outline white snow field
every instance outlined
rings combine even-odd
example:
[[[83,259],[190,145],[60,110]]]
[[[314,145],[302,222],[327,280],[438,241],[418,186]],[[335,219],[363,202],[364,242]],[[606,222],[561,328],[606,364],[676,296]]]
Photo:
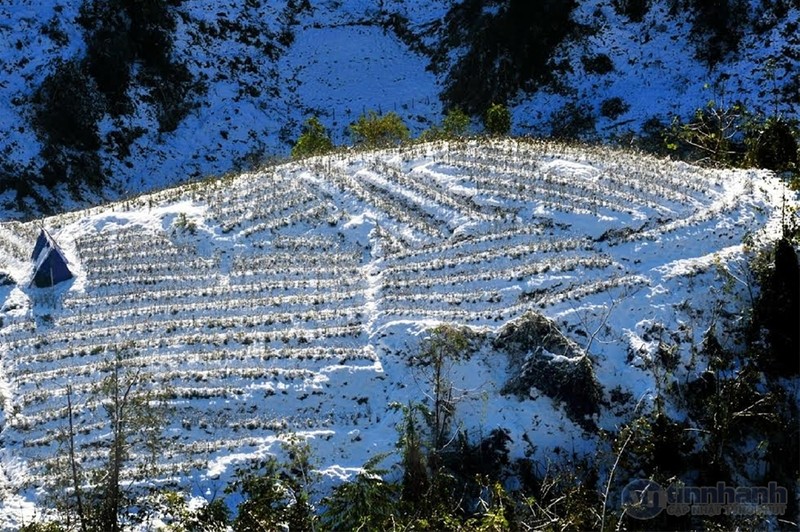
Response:
[[[374,454],[394,451],[400,414],[389,404],[426,400],[425,380],[409,362],[429,329],[440,323],[460,324],[488,337],[530,309],[544,314],[588,353],[605,394],[618,387],[633,397],[628,403],[601,406],[593,422],[610,430],[628,418],[637,402],[648,408],[658,388],[649,362],[660,341],[652,331],[666,331],[684,362],[708,328],[745,307],[747,286],[737,281],[745,259],[744,237],[759,243],[780,236],[782,204],[794,205],[794,195],[767,171],[714,171],[622,151],[513,139],[424,144],[377,152],[345,152],[267,168],[258,172],[172,189],[118,203],[28,223],[0,223],[0,270],[8,271],[17,283],[0,287],[0,438],[0,523],[10,531],[34,516],[48,489],[48,467],[66,452],[57,437],[67,429],[66,389],[72,386],[80,460],[103,459],[96,443],[110,436],[96,391],[115,348],[127,347],[125,364],[170,393],[172,413],[162,439],[168,444],[158,461],[161,478],[177,478],[195,495],[221,494],[235,467],[281,449],[280,441],[295,433],[311,442],[319,474],[333,483],[349,477]],[[509,430],[512,456],[542,459],[558,448],[581,454],[594,450],[597,436],[567,416],[562,404],[532,389],[525,398],[499,393],[516,368],[487,342],[476,354],[452,367],[452,381],[462,397],[457,406],[458,426],[476,438],[497,427]],[[30,254],[41,224],[50,230],[68,258],[75,278],[52,288],[30,288]]]

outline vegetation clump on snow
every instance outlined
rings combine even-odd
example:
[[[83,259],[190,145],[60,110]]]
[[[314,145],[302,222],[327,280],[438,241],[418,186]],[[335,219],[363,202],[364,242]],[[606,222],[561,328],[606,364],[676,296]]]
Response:
[[[565,410],[572,420],[589,431],[596,427],[591,417],[598,414],[603,392],[595,377],[589,355],[573,341],[565,337],[551,320],[536,312],[528,312],[519,319],[504,326],[493,341],[494,347],[510,355],[513,375],[503,390],[524,397],[532,393],[542,393],[559,402],[563,402]]]

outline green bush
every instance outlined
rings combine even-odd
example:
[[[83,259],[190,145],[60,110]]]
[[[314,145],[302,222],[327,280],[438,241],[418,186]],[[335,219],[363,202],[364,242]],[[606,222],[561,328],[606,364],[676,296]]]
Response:
[[[233,531],[238,532],[260,532],[264,530],[276,530],[287,526],[289,530],[312,530],[318,518],[310,501],[309,491],[312,487],[310,449],[307,443],[293,435],[283,446],[290,459],[285,463],[281,463],[273,456],[236,470],[234,482],[225,489],[226,493],[240,493],[244,500],[237,506],[237,514],[233,522]]]
[[[44,163],[40,171],[42,183],[49,188],[59,183],[65,183],[74,196],[79,198],[81,185],[85,185],[94,190],[99,190],[105,183],[107,179],[100,157],[97,151],[80,150],[67,148],[56,144],[46,143],[43,148],[42,155]]]
[[[126,93],[131,80],[131,65],[135,52],[129,36],[128,17],[119,16],[121,8],[116,1],[110,2],[88,2],[83,5],[80,20],[86,32],[84,37],[87,47],[87,61],[88,72],[95,81],[99,89],[108,99],[110,113],[115,117],[131,112],[131,103]]]
[[[634,145],[640,149],[646,152],[661,156],[667,156],[670,152],[668,145],[668,136],[672,130],[662,119],[656,116],[652,116],[643,122],[640,132],[633,140]]]
[[[797,325],[800,321],[800,268],[794,246],[788,239],[782,238],[775,244],[773,267],[767,272],[766,277],[762,282],[762,292],[755,308],[754,325],[756,332],[763,329],[766,333],[767,347],[761,361],[761,367],[766,373],[781,376],[790,377],[800,373],[800,330]]]
[[[397,145],[409,139],[410,133],[402,119],[396,113],[392,112],[380,116],[374,111],[370,111],[366,114],[361,115],[355,123],[350,126],[350,131],[355,143],[366,148],[383,148]]]
[[[114,116],[130,113],[132,109],[127,95],[130,84],[136,81],[151,89],[147,101],[155,106],[160,132],[172,132],[192,108],[192,93],[202,93],[204,88],[194,80],[187,66],[174,60],[172,56],[172,35],[176,27],[176,14],[173,8],[180,4],[182,0],[122,0],[100,1],[89,1],[82,7],[80,21],[85,30],[88,70],[107,100],[110,113]],[[134,63],[141,67],[135,81],[132,77]]]
[[[574,103],[568,103],[562,108],[551,115],[551,135],[556,138],[567,139],[578,139],[585,135],[590,134],[594,131],[596,119],[592,109],[585,103],[578,104]]]
[[[745,131],[751,119],[745,107],[738,102],[728,106],[719,105],[714,101],[710,101],[706,106],[696,110],[692,119],[685,123],[676,117],[672,124],[669,136],[668,148],[684,159],[694,162],[726,167],[740,163],[745,151]]]
[[[698,58],[713,66],[724,59],[725,55],[737,50],[748,21],[748,4],[743,0],[679,0],[673,4],[675,10],[680,9],[687,10],[692,13],[692,25],[691,38],[695,42]]]
[[[54,522],[50,522],[42,523],[34,522],[22,526],[19,530],[19,532],[64,532],[65,530],[62,526]]]
[[[198,81],[194,80],[186,65],[178,63],[173,65],[162,73],[146,75],[142,77],[142,82],[150,88],[147,100],[154,105],[156,117],[159,125],[159,133],[167,133],[175,130],[183,119],[198,105],[194,97],[205,91],[205,85]]]
[[[795,172],[798,168],[798,132],[795,124],[781,117],[773,116],[765,119],[761,116],[754,115],[739,102],[726,106],[717,105],[713,100],[705,106],[696,110],[692,118],[686,123],[676,116],[670,128],[666,128],[663,134],[668,149],[683,159],[722,167],[739,166],[753,166],[770,169],[779,172]]]
[[[86,74],[80,61],[59,62],[52,74],[48,75],[33,96],[34,112],[33,121],[38,133],[50,144],[81,150],[97,150],[100,146],[97,122],[103,114],[103,97],[98,91],[94,80]]]
[[[468,132],[471,120],[469,116],[457,107],[452,107],[447,113],[442,123],[442,128],[445,135],[449,138],[456,138],[465,136]]]
[[[630,107],[621,97],[613,97],[602,101],[600,108],[600,112],[601,116],[614,120],[628,111]]]
[[[612,72],[614,69],[614,65],[608,55],[605,53],[591,56],[582,56],[581,59],[584,69],[587,73],[603,75]]]
[[[398,487],[382,479],[389,471],[376,469],[376,465],[387,456],[378,455],[371,459],[363,466],[363,470],[356,476],[355,480],[341,484],[334,489],[331,495],[322,501],[326,508],[321,517],[322,524],[329,530],[387,530],[392,528],[393,516],[397,512],[399,496]]]
[[[32,98],[32,125],[42,144],[42,167],[35,172],[42,176],[35,181],[50,189],[59,184],[66,184],[74,196],[79,196],[83,186],[98,190],[107,182],[106,170],[101,163],[104,152],[120,158],[128,157],[130,146],[145,130],[124,126],[125,120],[114,120],[115,128],[104,138],[100,137],[98,123],[105,117],[119,118],[134,112],[129,96],[132,86],[137,84],[148,91],[144,101],[152,106],[161,133],[173,131],[196,105],[195,97],[206,89],[193,77],[187,65],[173,60],[172,35],[177,25],[175,8],[182,0],[88,0],[82,4],[78,20],[84,31],[86,55],[57,63],[54,70],[35,91]],[[16,186],[18,197],[33,190],[29,185]]]
[[[506,106],[501,104],[493,104],[485,111],[484,124],[487,134],[494,136],[500,136],[509,135],[511,128],[511,116],[510,112]]]
[[[159,529],[163,532],[222,532],[229,529],[230,517],[230,512],[223,499],[214,499],[197,508],[190,509],[184,494],[177,492],[167,492],[160,495],[162,503],[159,509],[163,519],[167,524],[166,528]]]
[[[798,170],[798,147],[796,126],[781,117],[772,117],[762,123],[755,125],[749,133],[747,159],[749,163],[757,167],[773,170],[777,172],[794,171]]]
[[[305,124],[303,132],[291,150],[292,157],[297,158],[325,154],[333,149],[333,144],[328,134],[319,120],[315,117],[310,117]]]
[[[623,14],[628,17],[631,22],[641,22],[649,9],[649,0],[614,0],[613,4],[618,14]]]
[[[459,108],[456,107],[449,110],[445,116],[441,125],[435,125],[420,134],[419,140],[425,142],[429,141],[442,140],[461,138],[468,134],[471,121],[471,118]]]
[[[91,77],[86,74],[83,61],[72,60],[58,63],[53,73],[48,76],[33,95],[33,125],[43,145],[42,154],[43,164],[39,171],[40,177],[36,179],[48,189],[63,182],[74,192],[78,192],[83,184],[97,190],[104,184],[106,179],[98,153],[101,145],[97,123],[104,113],[104,98]]]

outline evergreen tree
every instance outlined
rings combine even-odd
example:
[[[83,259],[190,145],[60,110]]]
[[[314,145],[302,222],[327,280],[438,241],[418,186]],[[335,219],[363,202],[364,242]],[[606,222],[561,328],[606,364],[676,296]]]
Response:
[[[776,244],[774,268],[764,284],[757,310],[757,317],[766,331],[766,338],[769,344],[764,366],[764,371],[782,376],[790,376],[800,374],[800,269],[796,252],[789,239],[783,238]]]
[[[310,117],[305,124],[303,132],[292,149],[291,153],[293,158],[299,158],[327,153],[333,149],[333,144],[325,129],[317,117]]]
[[[484,119],[484,123],[486,131],[489,135],[496,136],[503,136],[509,134],[511,127],[511,116],[510,112],[506,106],[501,104],[492,104],[486,111]]]

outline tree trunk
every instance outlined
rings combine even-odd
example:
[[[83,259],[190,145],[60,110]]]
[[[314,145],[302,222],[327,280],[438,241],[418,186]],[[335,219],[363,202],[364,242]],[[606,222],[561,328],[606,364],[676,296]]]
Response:
[[[81,532],[87,532],[86,520],[83,505],[77,466],[75,455],[74,438],[74,426],[73,409],[71,400],[72,392],[72,388],[69,384],[67,387],[67,395],[69,426],[69,458],[71,469],[72,479],[75,496],[78,515],[80,523]]]

